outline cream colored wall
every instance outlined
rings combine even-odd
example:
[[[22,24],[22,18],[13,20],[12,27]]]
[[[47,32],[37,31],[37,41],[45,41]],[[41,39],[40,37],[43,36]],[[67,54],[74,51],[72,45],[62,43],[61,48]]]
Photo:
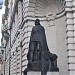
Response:
[[[61,74],[65,74],[68,75],[68,62],[67,55],[68,57],[67,50],[67,42],[66,35],[67,37],[66,30],[67,30],[66,27],[66,23],[65,19],[66,21],[65,16],[63,16],[63,17],[57,20],[56,23],[56,46],[58,57],[58,67],[60,68],[60,72]]]
[[[56,50],[56,26],[49,27],[49,25],[47,21],[43,21],[45,22],[41,22],[41,25],[44,26],[45,30],[45,31],[47,42],[49,49],[52,53],[58,53],[54,51]]]
[[[43,25],[45,29],[46,36],[48,45],[50,52],[57,54],[58,58],[58,63],[59,71],[60,75],[64,75],[62,74],[66,75],[64,74],[68,75],[68,63],[67,65],[68,61],[67,56],[68,56],[67,51],[67,44],[66,46],[67,42],[66,37],[67,36],[66,31],[66,25],[65,16],[64,16],[60,18],[55,20],[54,23],[55,26],[53,26],[49,27],[49,23],[46,21],[41,21],[41,25]]]

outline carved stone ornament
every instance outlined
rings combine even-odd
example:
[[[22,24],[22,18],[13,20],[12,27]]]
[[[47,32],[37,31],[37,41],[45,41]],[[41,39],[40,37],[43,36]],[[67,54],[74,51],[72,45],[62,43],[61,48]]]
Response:
[[[56,13],[52,12],[48,12],[50,13],[46,14],[46,17],[49,24],[49,27],[54,26],[55,26],[54,23],[54,21],[56,17]]]

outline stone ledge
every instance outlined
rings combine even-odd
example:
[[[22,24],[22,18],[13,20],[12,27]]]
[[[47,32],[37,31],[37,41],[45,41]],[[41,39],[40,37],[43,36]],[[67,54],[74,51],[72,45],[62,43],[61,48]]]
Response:
[[[27,75],[41,75],[41,72],[39,71],[40,72],[36,71],[31,71],[27,72]],[[59,75],[59,72],[47,72],[47,75]]]

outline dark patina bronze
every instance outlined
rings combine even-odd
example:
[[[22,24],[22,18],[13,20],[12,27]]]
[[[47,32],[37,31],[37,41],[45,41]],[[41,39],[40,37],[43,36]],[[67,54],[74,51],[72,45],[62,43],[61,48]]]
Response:
[[[48,47],[46,39],[45,30],[43,26],[41,26],[40,21],[41,20],[37,19],[35,21],[35,25],[32,29],[30,40],[29,46],[29,50],[27,56],[28,62],[27,69],[24,70],[24,75],[27,75],[27,71],[41,71],[41,75],[46,75],[47,73],[47,71],[59,71],[59,68],[57,66],[57,55],[50,52]]]

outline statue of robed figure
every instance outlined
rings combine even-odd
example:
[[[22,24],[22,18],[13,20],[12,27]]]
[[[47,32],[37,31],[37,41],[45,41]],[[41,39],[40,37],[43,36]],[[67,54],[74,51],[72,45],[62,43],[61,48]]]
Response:
[[[28,74],[25,72],[30,71],[41,71],[41,75],[46,75],[47,73],[47,71],[59,71],[59,68],[57,68],[57,55],[56,54],[52,54],[49,50],[47,43],[45,32],[45,30],[43,26],[41,26],[40,21],[41,20],[37,19],[35,21],[35,25],[32,29],[31,34],[29,46],[29,50],[27,56],[28,62],[27,69],[25,69],[24,74],[24,75]]]

